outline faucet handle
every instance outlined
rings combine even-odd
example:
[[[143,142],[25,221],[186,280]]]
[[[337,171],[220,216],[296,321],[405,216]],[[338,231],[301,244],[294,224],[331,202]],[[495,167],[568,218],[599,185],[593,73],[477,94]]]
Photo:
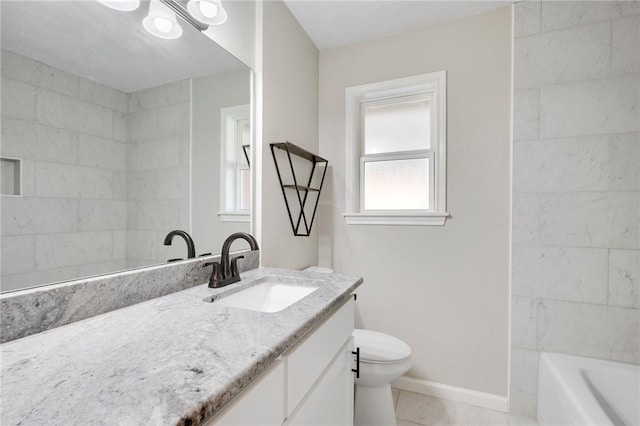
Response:
[[[219,262],[208,262],[203,265],[203,267],[213,266],[213,270],[209,281],[209,288],[214,288],[215,285],[219,282],[223,280],[222,274],[222,270],[221,266]]]
[[[237,256],[231,259],[231,268],[232,276],[237,277],[235,276],[239,276],[239,271],[238,262],[240,259],[244,259],[244,256]]]

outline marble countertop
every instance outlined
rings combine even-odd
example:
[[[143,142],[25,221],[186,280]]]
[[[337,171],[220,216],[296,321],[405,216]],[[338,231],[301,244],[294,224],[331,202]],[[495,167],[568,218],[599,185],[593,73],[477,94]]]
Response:
[[[0,345],[1,380],[0,397],[1,403],[0,420],[1,425],[197,425],[213,414],[329,313],[337,309],[362,282],[361,278],[331,274],[264,268],[243,273],[241,283],[214,290],[202,285],[124,308]],[[204,302],[203,298],[237,291],[268,275],[277,275],[287,280],[318,284],[320,289],[280,312],[266,313],[223,307]]]

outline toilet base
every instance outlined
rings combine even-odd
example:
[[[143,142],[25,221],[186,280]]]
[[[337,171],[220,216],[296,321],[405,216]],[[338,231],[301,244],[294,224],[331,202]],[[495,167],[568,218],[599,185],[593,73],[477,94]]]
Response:
[[[394,403],[390,384],[370,387],[364,386],[355,386],[354,426],[397,426]]]

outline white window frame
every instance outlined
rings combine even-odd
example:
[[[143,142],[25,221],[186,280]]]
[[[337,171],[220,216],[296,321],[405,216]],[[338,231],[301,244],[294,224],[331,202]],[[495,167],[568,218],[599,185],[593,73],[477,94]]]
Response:
[[[346,211],[343,215],[348,225],[444,225],[449,215],[446,211],[446,70],[405,78],[346,88],[346,167],[345,171],[346,191]],[[363,121],[362,104],[404,97],[410,99],[416,95],[425,96],[431,101],[431,134],[430,149],[417,151],[403,151],[392,153],[364,155],[362,135]],[[392,210],[376,211],[364,209],[363,192],[364,163],[368,161],[399,159],[430,158],[430,173],[433,183],[430,188],[430,210]]]
[[[220,158],[220,177],[221,181],[220,202],[221,211],[217,213],[221,221],[228,222],[250,222],[250,209],[239,209],[241,193],[240,182],[240,170],[249,168],[239,163],[244,159],[244,155],[241,144],[238,143],[239,133],[238,124],[240,120],[250,119],[250,104],[221,108],[220,113],[220,126],[221,130],[220,137],[221,145]]]

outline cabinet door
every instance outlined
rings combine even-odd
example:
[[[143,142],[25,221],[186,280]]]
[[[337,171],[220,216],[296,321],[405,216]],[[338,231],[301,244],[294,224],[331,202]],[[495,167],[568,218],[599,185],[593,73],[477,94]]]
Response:
[[[285,418],[284,409],[284,362],[278,360],[273,367],[263,373],[243,391],[237,395],[217,414],[206,422],[203,426],[211,426],[215,425],[224,426],[281,426]]]
[[[354,374],[351,370],[354,366],[352,351],[353,347],[353,338],[349,338],[345,344],[302,402],[286,422],[286,426],[344,426],[353,425]]]
[[[299,405],[305,396],[330,364],[345,343],[351,336],[354,328],[355,308],[352,297],[341,308],[309,334],[291,351],[287,355],[287,417]]]

